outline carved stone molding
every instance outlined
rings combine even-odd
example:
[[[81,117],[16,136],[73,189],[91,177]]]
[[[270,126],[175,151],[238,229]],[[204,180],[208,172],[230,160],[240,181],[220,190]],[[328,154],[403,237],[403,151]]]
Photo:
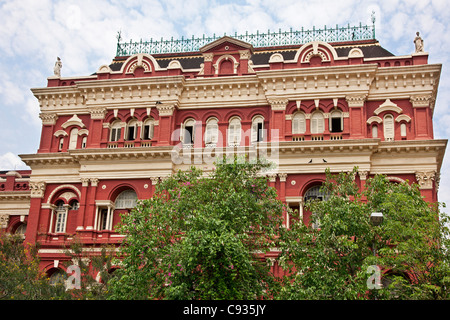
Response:
[[[289,100],[287,99],[272,99],[268,101],[271,106],[272,110],[286,110],[286,106],[287,106]]]
[[[278,175],[280,179],[281,182],[285,182],[287,178],[287,173],[279,173]]]
[[[159,105],[156,107],[158,111],[160,116],[172,116],[174,111],[175,107],[174,105]]]
[[[0,214],[0,229],[4,229],[7,228],[9,221],[9,214]]]
[[[159,177],[150,177],[150,179],[152,183],[152,185],[156,185],[159,181]]]
[[[239,52],[241,61],[243,59],[250,59],[251,55],[250,51],[248,50],[240,50]]]
[[[55,125],[58,118],[58,116],[54,113],[49,114],[45,113],[41,113],[39,116],[42,121],[42,124],[45,125]]]
[[[91,182],[91,186],[95,187],[98,186],[99,179],[97,178],[89,178],[90,182]]]
[[[358,95],[346,96],[346,100],[348,104],[349,107],[363,107],[364,105],[365,99],[366,101],[367,95],[365,94],[361,95]]]
[[[411,102],[413,107],[429,107],[432,102],[432,98],[431,95],[419,95],[415,96],[411,96],[410,98],[410,102]]]
[[[204,61],[207,62],[211,62],[213,59],[214,54],[212,53],[203,53]]]
[[[29,187],[31,191],[31,198],[43,198],[46,186],[46,183],[41,181],[42,182],[31,182],[30,180],[29,185]]]
[[[105,118],[107,112],[106,108],[94,108],[96,109],[91,109],[89,110],[91,114],[91,119],[101,120]]]
[[[416,172],[416,179],[420,187],[420,189],[432,189],[433,184],[432,183],[436,176],[436,172],[434,171],[428,171],[426,172]]]
[[[358,174],[360,178],[360,180],[366,180],[369,173],[368,171],[359,171]]]
[[[275,173],[271,173],[267,175],[268,177],[270,182],[275,182],[276,180],[277,174]]]

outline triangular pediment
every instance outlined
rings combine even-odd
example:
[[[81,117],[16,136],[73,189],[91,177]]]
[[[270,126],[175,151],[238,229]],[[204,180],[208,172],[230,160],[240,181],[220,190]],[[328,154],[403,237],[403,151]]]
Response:
[[[251,50],[249,51],[253,53],[253,47],[252,45],[248,43],[228,36],[225,36],[212,42],[200,48],[200,52],[204,53],[207,52],[212,51],[219,50],[227,46],[229,47],[228,51],[247,50]]]

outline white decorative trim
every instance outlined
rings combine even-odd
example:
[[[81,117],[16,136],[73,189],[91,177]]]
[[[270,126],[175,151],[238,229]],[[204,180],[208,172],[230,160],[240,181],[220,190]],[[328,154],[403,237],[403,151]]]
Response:
[[[374,112],[377,115],[385,111],[392,111],[400,114],[401,113],[404,111],[389,99],[385,99],[387,100],[377,108]]]
[[[54,135],[55,137],[64,136],[68,136],[67,132],[66,132],[63,130],[59,130],[55,132]]]
[[[409,123],[411,120],[411,119],[408,115],[402,114],[403,115],[399,115],[395,120],[397,122],[405,121]]]
[[[367,121],[368,124],[372,124],[373,122],[382,123],[383,120],[380,117],[376,116],[371,116]]]
[[[78,126],[82,128],[85,128],[85,126],[81,119],[75,114],[71,117],[71,118],[61,125],[61,127],[65,129],[70,126],[74,126],[72,125]]]
[[[51,203],[51,200],[56,193],[60,190],[66,188],[72,189],[72,190],[76,192],[79,198],[81,198],[81,191],[76,187],[72,185],[68,184],[64,184],[59,186],[53,190],[47,199],[46,203]]]

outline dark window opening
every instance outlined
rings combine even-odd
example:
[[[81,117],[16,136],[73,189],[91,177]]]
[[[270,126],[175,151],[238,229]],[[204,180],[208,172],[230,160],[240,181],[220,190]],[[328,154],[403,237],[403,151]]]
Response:
[[[331,121],[331,132],[342,132],[341,118],[332,118]]]

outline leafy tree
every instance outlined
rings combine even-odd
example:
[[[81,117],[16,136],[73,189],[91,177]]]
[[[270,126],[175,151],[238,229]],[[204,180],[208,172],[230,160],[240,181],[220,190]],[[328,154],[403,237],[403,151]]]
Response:
[[[101,249],[98,254],[93,252],[92,248],[88,248],[79,241],[80,240],[76,238],[70,242],[69,246],[64,249],[65,254],[71,259],[65,262],[66,269],[75,266],[77,268],[69,272],[70,276],[65,280],[71,282],[65,286],[68,290],[67,295],[69,300],[70,299],[102,300],[107,298],[109,294],[108,285],[110,280],[114,275],[110,273],[112,266],[112,262],[115,255],[115,250],[114,246],[108,246],[104,245],[100,247]],[[101,281],[93,277],[99,275]],[[79,277],[79,281],[75,278]]]
[[[280,260],[290,273],[287,277],[280,298],[288,299],[449,299],[449,284],[450,276],[448,248],[449,244],[448,217],[443,214],[439,217],[439,206],[423,200],[417,185],[390,183],[385,176],[379,175],[367,180],[365,190],[360,192],[353,178],[357,171],[356,167],[351,174],[341,173],[333,176],[327,169],[327,178],[322,188],[330,195],[327,201],[310,201],[306,207],[313,212],[313,222],[319,225],[317,229],[298,223],[293,224],[289,233],[285,234]],[[373,226],[370,222],[370,213],[382,211],[385,220],[378,226]],[[382,287],[374,287],[375,271],[378,266],[381,270]]]
[[[277,198],[275,189],[268,187],[267,179],[259,173],[270,168],[270,165],[260,160],[251,163],[240,158],[223,159],[209,176],[204,175],[202,171],[193,167],[187,172],[180,171],[158,184],[154,195],[151,199],[140,202],[134,210],[123,216],[118,231],[126,236],[121,248],[121,268],[116,271],[117,276],[111,280],[112,299],[245,299],[268,298],[276,294],[278,288],[277,279],[271,274],[269,264],[260,256],[277,245],[278,237],[285,230],[282,226],[282,213],[286,208]]]
[[[39,260],[37,257],[38,246],[24,245],[21,237],[4,233],[0,235],[0,299],[5,300],[35,300],[66,299],[65,289],[63,285],[50,285],[48,278],[39,268]]]

